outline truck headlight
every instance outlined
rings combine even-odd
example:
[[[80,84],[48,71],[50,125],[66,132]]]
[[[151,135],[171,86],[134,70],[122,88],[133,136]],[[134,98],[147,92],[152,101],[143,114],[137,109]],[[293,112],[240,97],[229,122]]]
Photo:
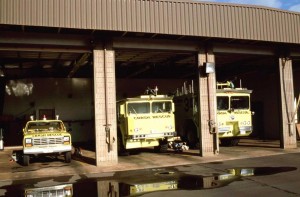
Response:
[[[64,142],[70,141],[70,137],[68,136],[64,136]]]
[[[72,187],[70,186],[68,186],[64,188],[65,194],[65,196],[72,196]]]
[[[170,129],[169,130],[173,129],[173,126],[172,125],[168,125],[167,127],[166,125],[166,129]]]
[[[64,144],[69,144],[70,142],[70,136],[64,136],[63,141],[64,139]]]
[[[28,197],[34,197],[34,195],[30,193],[26,193],[25,196]]]
[[[32,139],[30,138],[25,138],[25,147],[31,147],[32,145]]]

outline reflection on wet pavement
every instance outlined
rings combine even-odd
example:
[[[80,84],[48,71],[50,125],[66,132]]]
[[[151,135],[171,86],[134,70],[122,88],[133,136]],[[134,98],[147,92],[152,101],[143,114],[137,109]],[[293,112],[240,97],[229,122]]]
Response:
[[[177,174],[173,172],[162,172],[158,175],[166,175],[168,176],[163,178],[169,181],[158,181],[163,179],[160,176],[157,181],[151,181],[147,183],[135,183],[135,184],[123,182],[119,184],[120,196],[129,196],[141,194],[150,192],[168,190],[174,190],[178,189],[189,190],[194,190],[209,189],[223,187],[235,181],[242,180],[242,177],[251,176],[257,176],[268,175],[296,170],[298,168],[292,167],[258,167],[254,168],[241,168],[227,169],[228,173],[218,175],[210,176],[201,176],[191,175]]]
[[[24,196],[27,197],[37,197],[42,196],[40,197],[46,196],[48,197],[53,196],[66,197],[73,196],[73,185],[71,184],[66,184],[62,185],[57,185],[48,187],[34,188],[26,188],[24,192]]]
[[[236,181],[241,181],[247,177],[256,176],[263,176],[292,171],[294,171],[298,168],[292,167],[250,167],[248,168],[237,168],[227,169],[225,173],[214,174],[210,176],[190,175],[179,171],[174,168],[142,170],[138,171],[117,172],[113,177],[86,178],[84,176],[72,182],[70,181],[71,177],[50,179],[60,183],[55,185],[49,185],[46,178],[33,180],[25,180],[15,182],[9,186],[1,187],[0,189],[6,189],[6,196],[22,196],[24,195],[28,197],[39,196],[74,196],[100,196],[137,196],[153,192],[161,191],[184,190],[199,190],[219,188],[226,186]],[[41,187],[41,183],[45,183],[43,187]]]

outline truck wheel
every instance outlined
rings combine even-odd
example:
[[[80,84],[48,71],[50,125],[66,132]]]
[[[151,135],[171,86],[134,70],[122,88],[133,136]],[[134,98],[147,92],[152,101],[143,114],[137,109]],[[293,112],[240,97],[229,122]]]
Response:
[[[118,135],[117,140],[117,145],[118,153],[119,153],[123,152],[124,148],[124,146],[120,137]]]
[[[129,154],[129,151],[126,151],[126,150],[123,143],[122,138],[118,136],[117,139],[117,143],[118,155],[121,156],[129,156],[130,152]]]
[[[29,155],[23,155],[23,164],[24,166],[28,166],[29,165],[29,161],[30,159]]]
[[[239,139],[235,138],[236,139],[232,139],[228,138],[230,139],[220,139],[222,147],[223,146],[237,146],[239,142]]]
[[[231,144],[231,139],[225,139],[227,138],[223,139],[220,139],[222,147],[223,146],[230,146]]]
[[[231,142],[232,147],[233,146],[237,146],[239,142],[239,139],[232,139]]]
[[[66,163],[70,163],[71,161],[71,152],[69,151],[70,152],[65,152],[64,157],[65,157],[65,161]]]
[[[163,153],[167,152],[168,148],[168,141],[164,140],[162,141],[161,141],[159,146],[154,147],[155,152],[158,152]]]
[[[197,143],[199,143],[199,140],[197,136],[196,132],[197,131],[192,130],[188,131],[187,137],[188,141],[187,139],[188,145],[192,148],[197,148]],[[200,144],[199,145],[200,147]]]
[[[168,144],[162,144],[158,147],[160,147],[159,150],[160,153],[164,153],[167,152],[168,148]]]

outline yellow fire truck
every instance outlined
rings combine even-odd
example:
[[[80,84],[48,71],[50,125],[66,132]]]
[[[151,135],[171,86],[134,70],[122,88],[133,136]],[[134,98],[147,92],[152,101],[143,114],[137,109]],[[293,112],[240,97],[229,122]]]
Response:
[[[228,146],[234,146],[238,144],[241,137],[249,136],[252,132],[252,117],[253,113],[250,108],[250,96],[253,91],[243,88],[235,88],[233,83],[229,81],[225,83],[217,83],[216,95],[217,99],[217,125],[218,136],[221,142],[221,145]],[[189,146],[193,147],[197,146],[199,139],[199,123],[198,125],[199,118],[197,109],[198,109],[197,96],[194,92],[193,81],[190,85],[184,84],[181,91],[177,91],[174,97],[174,101],[176,109],[175,113],[176,123],[176,129],[182,140],[187,142]]]
[[[45,116],[42,120],[34,120],[32,115],[30,122],[29,120],[23,129],[23,165],[28,166],[30,161],[30,157],[34,156],[43,155],[55,154],[56,155],[64,155],[65,160],[66,164],[71,162],[71,152],[72,148],[71,139],[71,133],[67,132],[65,127],[62,121],[58,119],[57,115],[55,120],[47,120]]]
[[[147,147],[155,147],[156,151],[165,152],[168,148],[168,144],[174,141],[176,134],[175,129],[174,106],[172,98],[166,95],[157,95],[158,88],[153,89],[147,89],[146,94],[138,97],[124,99],[117,102],[118,140],[118,151],[121,152],[128,149],[133,149]]]

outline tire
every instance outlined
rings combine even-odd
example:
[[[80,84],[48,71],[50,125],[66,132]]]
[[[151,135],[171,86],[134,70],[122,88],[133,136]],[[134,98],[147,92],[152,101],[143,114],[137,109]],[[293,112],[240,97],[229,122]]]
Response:
[[[65,161],[66,163],[70,163],[71,161],[71,151],[67,152],[65,152],[64,157],[65,157]]]
[[[29,155],[24,154],[23,157],[23,164],[24,166],[28,166],[29,165],[30,157]]]
[[[162,140],[164,141],[160,141],[160,145],[155,147],[154,148],[155,152],[158,152],[163,153],[167,152],[168,148],[168,141],[166,140]]]
[[[198,140],[197,135],[194,130],[189,130],[187,136],[187,141],[188,145],[192,148],[197,148],[197,143],[199,143],[199,138]],[[199,147],[199,144],[198,145]]]
[[[128,156],[130,155],[129,151],[126,151],[126,150],[123,143],[122,138],[123,137],[119,137],[119,134],[117,138],[117,143],[118,155],[121,156]]]
[[[235,138],[234,139],[230,138],[223,138],[225,139],[220,139],[222,147],[223,146],[237,146],[239,142],[239,139]]]
[[[167,144],[162,144],[158,147],[160,147],[159,150],[160,153],[164,153],[167,152],[168,148],[168,144],[166,143]]]
[[[190,148],[197,148],[197,143],[199,143],[199,139],[197,133],[198,132],[197,128],[192,120],[188,120],[190,121],[185,122],[184,127],[186,138],[185,136],[187,144]]]
[[[118,153],[120,153],[124,150],[124,146],[120,137],[118,135],[117,140],[117,147]]]
[[[240,139],[232,139],[231,142],[232,147],[233,146],[237,146],[239,142]]]
[[[224,139],[220,139],[221,143],[221,146],[230,146],[231,144],[231,139],[225,138]]]

